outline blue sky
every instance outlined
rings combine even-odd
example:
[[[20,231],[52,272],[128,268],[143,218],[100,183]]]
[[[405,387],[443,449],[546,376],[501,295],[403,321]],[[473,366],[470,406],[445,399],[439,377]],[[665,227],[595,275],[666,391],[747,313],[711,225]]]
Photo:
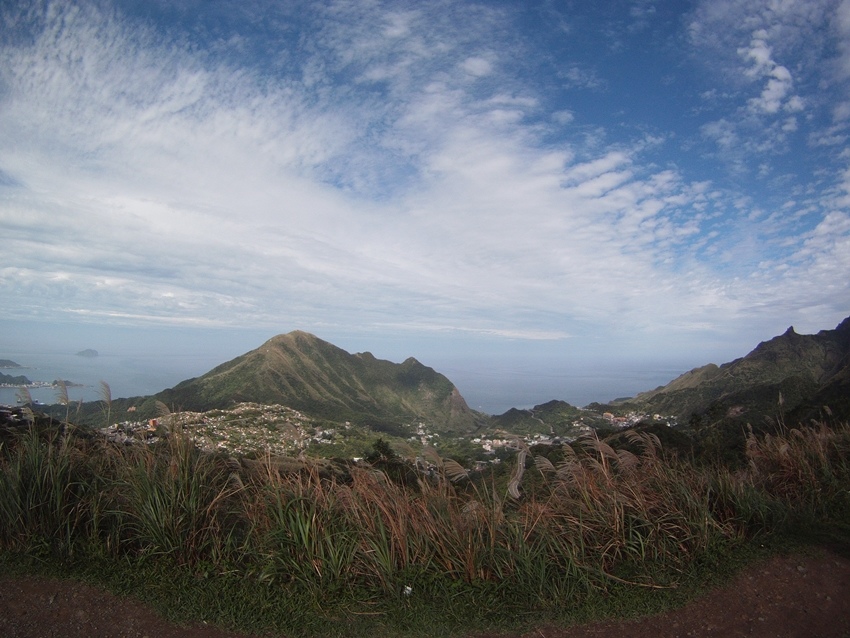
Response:
[[[34,347],[205,351],[222,359],[238,355],[277,333],[303,328],[351,351],[368,351],[398,361],[412,355],[454,378],[494,369],[566,376],[586,366],[679,366],[728,361],[793,325],[801,334],[835,327],[850,310],[850,0],[535,2],[104,1],[3,3],[0,13],[0,227],[2,231],[0,351]]]

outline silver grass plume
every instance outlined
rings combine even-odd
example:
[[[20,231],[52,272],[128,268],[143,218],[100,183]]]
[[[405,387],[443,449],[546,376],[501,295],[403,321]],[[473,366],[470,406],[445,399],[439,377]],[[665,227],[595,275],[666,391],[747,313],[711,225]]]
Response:
[[[67,386],[66,382],[60,378],[56,383],[58,388],[56,396],[58,403],[65,406],[66,410],[64,423],[68,426],[70,404]]]
[[[29,390],[26,386],[21,386],[16,394],[17,401],[23,405],[28,406],[32,405],[33,401],[31,394]]]
[[[111,417],[112,397],[110,385],[105,381],[101,380],[100,383],[100,392],[99,392],[101,399],[104,403],[106,414],[106,427],[110,426]]]

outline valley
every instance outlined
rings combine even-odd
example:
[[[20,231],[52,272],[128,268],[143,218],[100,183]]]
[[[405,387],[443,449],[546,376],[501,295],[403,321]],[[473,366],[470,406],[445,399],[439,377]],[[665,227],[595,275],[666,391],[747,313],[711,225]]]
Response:
[[[100,430],[114,440],[157,442],[170,425],[178,424],[202,449],[234,455],[288,455],[346,459],[363,458],[378,438],[387,441],[401,457],[413,462],[431,447],[471,468],[502,461],[522,447],[565,445],[593,433],[602,438],[633,427],[665,428],[677,440],[690,439],[685,449],[697,449],[730,458],[741,453],[742,431],[748,424],[760,432],[769,432],[779,418],[788,423],[829,416],[837,420],[850,418],[850,318],[832,330],[823,330],[814,335],[798,335],[791,327],[783,334],[766,341],[741,358],[720,365],[710,364],[683,374],[666,385],[624,399],[578,407],[557,399],[526,409],[513,408],[497,416],[471,410],[451,380],[411,357],[400,364],[378,359],[368,352],[352,354],[301,330],[274,337],[256,349],[152,396],[111,399],[107,410],[103,400],[39,407],[58,419],[70,414],[74,422]]]

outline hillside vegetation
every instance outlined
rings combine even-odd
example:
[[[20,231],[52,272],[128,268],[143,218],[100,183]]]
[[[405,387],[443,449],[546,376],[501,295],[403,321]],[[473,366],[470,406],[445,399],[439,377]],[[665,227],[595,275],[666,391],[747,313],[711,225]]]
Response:
[[[215,368],[201,377],[185,381],[156,397],[164,403],[187,410],[201,411],[229,407],[241,402],[280,404],[334,421],[368,422],[378,427],[421,421],[442,431],[469,432],[476,428],[479,417],[471,411],[453,384],[444,376],[411,357],[400,364],[378,359],[369,353],[351,354],[306,332],[296,331],[272,338],[259,348]]]
[[[676,415],[682,423],[691,420],[714,422],[730,418],[739,422],[762,421],[763,415],[775,416],[777,398],[782,395],[782,409],[793,421],[821,417],[823,406],[828,406],[834,415],[844,419],[850,418],[850,316],[832,330],[824,330],[814,335],[799,335],[791,327],[783,334],[760,344],[746,356],[720,366],[711,364],[689,371],[665,386],[641,394],[624,402],[648,411]]]
[[[358,432],[365,430],[403,442],[424,433],[453,439],[459,448],[468,448],[470,439],[520,437],[530,444],[534,438],[555,441],[571,440],[592,430],[603,432],[639,422],[664,424],[741,458],[744,428],[749,424],[758,432],[771,432],[770,423],[778,418],[794,423],[829,418],[850,419],[850,317],[833,330],[825,330],[813,335],[798,335],[791,327],[783,334],[760,344],[746,356],[720,365],[710,364],[687,372],[665,386],[608,404],[593,403],[582,409],[556,399],[527,409],[514,408],[501,415],[492,416],[471,411],[450,379],[410,357],[401,364],[378,359],[369,353],[351,354],[308,333],[297,331],[275,337],[258,348],[154,396],[111,400],[109,413],[126,421],[141,423],[158,415],[157,404],[165,404],[171,411],[202,413],[233,410],[245,403],[284,407],[300,412],[325,430],[336,429],[338,439],[343,431]],[[106,425],[103,402],[74,405],[75,422],[96,426]],[[48,408],[57,419],[68,413],[67,403]],[[349,430],[350,423],[361,429]]]

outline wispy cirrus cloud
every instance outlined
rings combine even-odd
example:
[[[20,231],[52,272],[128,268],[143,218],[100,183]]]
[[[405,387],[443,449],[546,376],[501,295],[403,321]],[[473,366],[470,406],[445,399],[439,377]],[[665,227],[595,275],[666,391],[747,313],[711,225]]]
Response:
[[[22,300],[4,315],[35,318],[54,311],[81,319],[209,325],[350,325],[452,331],[510,338],[566,339],[592,326],[674,327],[686,331],[717,321],[766,316],[769,304],[804,294],[807,305],[827,303],[805,289],[809,274],[840,293],[846,235],[840,193],[795,220],[754,214],[751,200],[737,208],[738,194],[685,175],[676,158],[658,160],[674,145],[674,137],[642,132],[611,141],[617,122],[591,127],[580,102],[554,105],[548,84],[527,73],[535,38],[519,34],[519,8],[491,8],[460,3],[313,3],[309,13],[261,2],[269,17],[261,26],[247,9],[223,25],[162,3],[159,8],[196,21],[184,28],[142,19],[118,8],[82,3],[33,5],[30,35],[0,47],[0,198],[10,266],[0,271],[0,292]],[[740,5],[728,3],[696,10],[691,31],[694,47],[724,47],[744,86],[733,108],[701,129],[727,152],[766,153],[764,138],[750,146],[743,122],[759,120],[764,135],[791,135],[789,119],[815,108],[805,73],[787,61],[788,43],[777,44],[777,27],[762,13],[748,9],[734,39],[705,34],[712,21],[740,18]],[[563,60],[557,90],[611,88],[596,66],[579,58]],[[628,18],[651,22],[654,13],[644,2]],[[778,230],[791,228],[803,239],[789,243]]]

